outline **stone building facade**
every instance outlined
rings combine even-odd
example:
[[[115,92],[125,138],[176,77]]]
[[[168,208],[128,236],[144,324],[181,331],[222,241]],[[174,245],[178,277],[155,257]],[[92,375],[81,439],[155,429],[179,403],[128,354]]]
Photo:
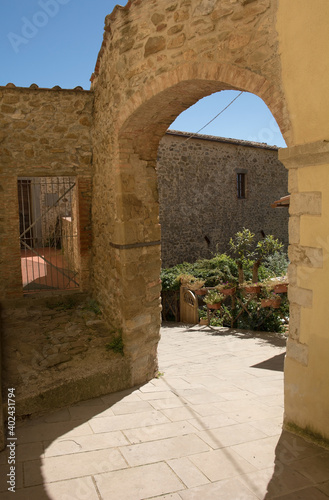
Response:
[[[286,169],[278,159],[278,148],[264,144],[200,135],[191,138],[190,134],[169,130],[161,140],[158,151],[157,166],[161,231],[161,244],[162,266],[167,267],[184,261],[193,262],[199,258],[209,258],[216,252],[228,252],[229,238],[244,227],[249,228],[259,240],[265,234],[272,234],[287,246],[288,242],[288,211],[284,209],[273,210],[270,203],[287,193],[288,174]]]

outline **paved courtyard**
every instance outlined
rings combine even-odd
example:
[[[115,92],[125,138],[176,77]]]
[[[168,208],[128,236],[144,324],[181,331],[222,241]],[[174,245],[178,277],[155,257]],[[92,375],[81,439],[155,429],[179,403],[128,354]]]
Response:
[[[5,452],[0,453],[0,499],[31,500],[47,499],[66,500],[140,500],[144,499],[173,500],[271,500],[324,500],[329,498],[329,452],[281,430],[283,413],[283,367],[286,339],[274,334],[251,334],[220,329],[166,325],[162,329],[162,337],[159,347],[160,377],[138,388],[86,401],[45,416],[30,419],[17,426],[16,471],[16,494],[7,491],[9,467]]]

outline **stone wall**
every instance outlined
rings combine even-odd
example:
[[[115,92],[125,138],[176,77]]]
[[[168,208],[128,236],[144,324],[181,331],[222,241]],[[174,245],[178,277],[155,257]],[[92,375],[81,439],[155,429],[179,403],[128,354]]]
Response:
[[[248,228],[256,234],[257,239],[261,239],[261,233],[272,234],[284,243],[286,248],[288,244],[288,209],[271,209],[271,203],[288,193],[288,172],[278,159],[277,148],[260,144],[198,135],[188,140],[189,134],[169,131],[160,142],[157,166],[160,209],[162,266],[166,267],[185,261],[192,262],[199,258],[210,258],[215,251],[223,252],[228,251],[228,241],[233,235],[244,227]],[[237,195],[237,172],[245,173],[246,180],[246,197],[240,200]]]
[[[2,350],[2,391],[4,414],[7,415],[7,404],[8,388],[15,387],[16,411],[16,418],[60,408],[79,401],[124,389],[129,382],[129,365],[124,357],[110,349],[108,345],[120,334],[109,329],[96,304],[83,293],[64,293],[60,295],[52,296],[35,295],[11,302],[2,303],[1,320]],[[0,418],[0,450],[1,448],[1,416]]]
[[[77,187],[79,230],[79,238],[81,277],[80,281],[82,289],[87,289],[89,281],[91,234],[91,164],[92,158],[91,133],[93,102],[93,94],[78,88],[74,90],[50,89],[39,89],[35,84],[28,88],[17,88],[12,84],[0,88],[0,211],[1,215],[0,226],[1,240],[0,244],[1,260],[0,297],[19,297],[23,294],[20,263],[19,224],[17,177],[56,177],[75,176]]]

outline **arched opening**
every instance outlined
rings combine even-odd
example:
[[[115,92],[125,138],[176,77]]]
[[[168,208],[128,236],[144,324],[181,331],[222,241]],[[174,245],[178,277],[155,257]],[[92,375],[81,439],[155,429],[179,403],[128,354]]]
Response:
[[[116,156],[116,203],[113,233],[117,239],[111,246],[118,255],[113,259],[121,265],[116,280],[116,287],[120,290],[108,310],[120,307],[121,312],[115,320],[121,322],[126,352],[130,357],[132,369],[132,384],[139,383],[153,376],[157,368],[156,359],[156,348],[159,337],[160,315],[160,235],[157,178],[155,170],[159,143],[169,126],[181,112],[205,96],[223,90],[233,89],[254,91],[256,87],[261,95],[269,96],[269,107],[273,108],[278,122],[285,123],[282,112],[283,108],[275,89],[262,78],[250,79],[250,74],[236,69],[229,74],[231,80],[237,79],[238,83],[236,87],[230,82],[222,82],[215,79],[221,71],[226,73],[228,68],[209,67],[208,78],[197,77],[200,68],[194,66],[184,69],[182,74],[175,72],[173,80],[178,82],[168,86],[168,78],[160,78],[128,104],[122,117],[118,135],[118,152]],[[129,107],[135,110],[128,114]],[[194,77],[188,79],[188,72]],[[244,79],[245,86],[240,85]]]
[[[286,143],[278,126],[270,110],[262,99],[255,94],[244,91],[243,93],[231,90],[216,92],[199,100],[196,104],[187,109],[176,118],[169,128],[170,129],[192,133],[199,133],[212,136],[263,143],[281,148],[286,148]]]

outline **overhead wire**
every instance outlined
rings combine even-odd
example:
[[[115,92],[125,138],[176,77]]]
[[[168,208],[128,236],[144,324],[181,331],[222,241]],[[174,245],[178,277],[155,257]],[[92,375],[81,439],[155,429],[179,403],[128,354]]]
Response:
[[[244,92],[245,91],[241,91],[238,95],[233,98],[228,105],[227,105],[209,121],[202,127],[196,132],[193,133],[181,143],[176,145],[173,149],[184,144],[191,139],[197,135],[216,119],[234,103]]]

